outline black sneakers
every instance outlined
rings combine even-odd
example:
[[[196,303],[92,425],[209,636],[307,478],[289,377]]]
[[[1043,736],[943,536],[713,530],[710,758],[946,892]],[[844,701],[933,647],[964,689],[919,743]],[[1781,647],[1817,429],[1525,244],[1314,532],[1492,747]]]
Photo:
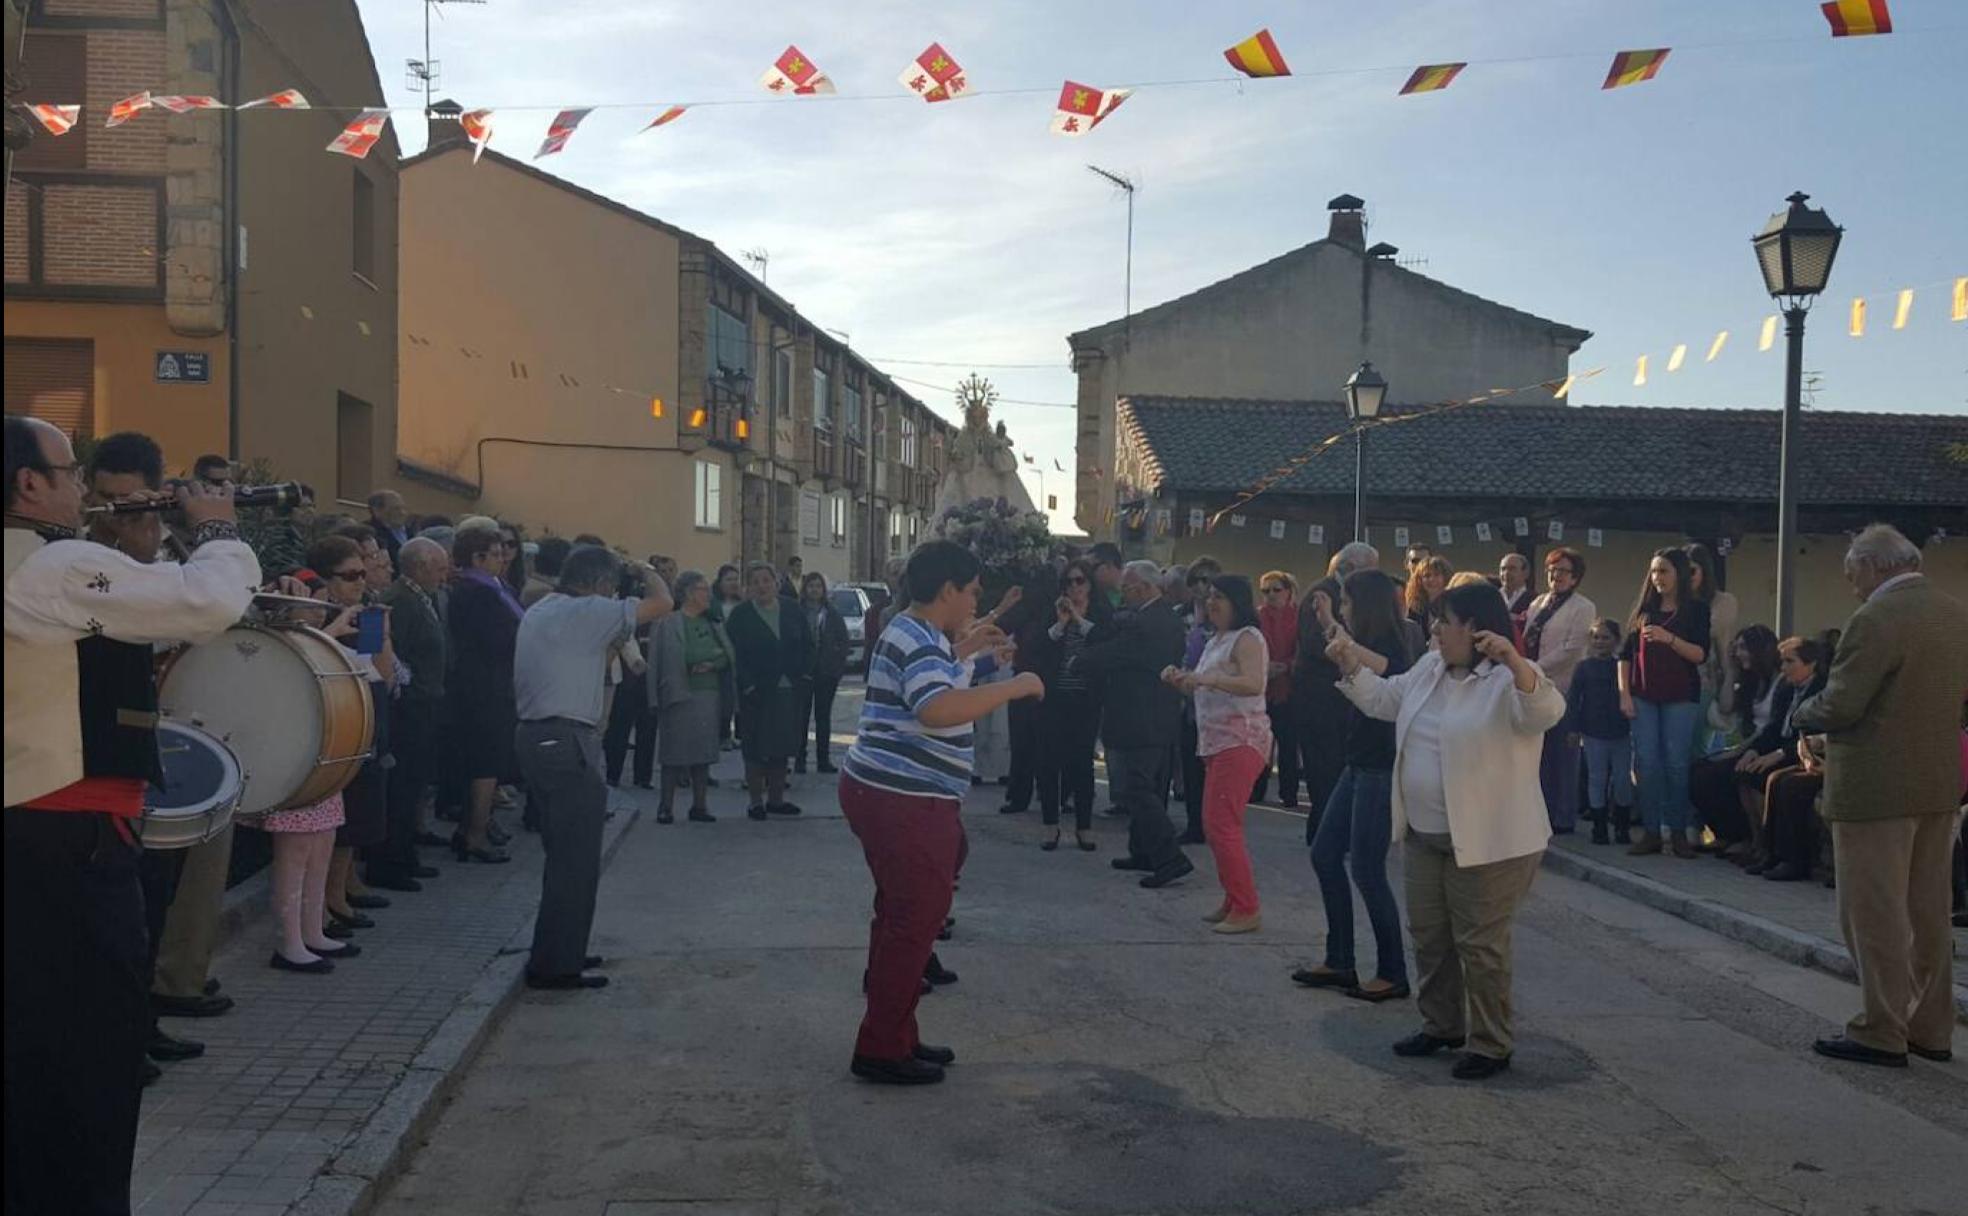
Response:
[[[872,1083],[894,1085],[922,1085],[939,1083],[945,1079],[945,1069],[939,1064],[915,1057],[899,1060],[888,1060],[856,1054],[852,1058],[850,1071],[855,1076]]]

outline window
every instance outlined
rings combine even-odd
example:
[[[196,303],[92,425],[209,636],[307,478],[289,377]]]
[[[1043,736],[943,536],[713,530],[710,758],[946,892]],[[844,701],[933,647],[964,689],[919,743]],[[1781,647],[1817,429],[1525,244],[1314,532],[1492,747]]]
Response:
[[[355,168],[353,180],[352,231],[352,269],[356,275],[372,285],[376,280],[375,185],[359,168]]]
[[[900,460],[906,468],[914,469],[918,461],[918,452],[915,422],[913,418],[905,414],[900,421],[901,450]]]
[[[816,366],[812,374],[814,425],[823,430],[832,430],[831,388],[830,375]]]
[[[887,437],[886,411],[878,409],[873,411],[872,426],[872,440],[870,451],[873,462],[873,472],[874,488],[877,493],[886,493],[888,488]]]
[[[708,350],[707,373],[714,381],[721,380],[724,371],[751,373],[751,346],[747,323],[742,316],[714,303],[708,307]]]
[[[781,348],[774,353],[771,401],[778,417],[789,419],[793,417],[792,384],[794,373],[794,356],[791,348]]]
[[[912,551],[919,544],[921,519],[912,513],[908,518],[907,525],[907,547]]]
[[[901,556],[904,551],[903,547],[905,538],[905,524],[903,512],[892,510],[889,514],[889,551],[891,556]]]
[[[695,463],[694,523],[698,529],[722,530],[721,466],[711,461],[700,460]]]
[[[374,448],[374,410],[371,404],[345,393],[338,393],[336,438],[337,480],[336,497],[345,502],[364,502],[371,492]]]
[[[32,85],[24,101],[62,104],[94,102],[87,88],[87,35],[81,32],[57,33],[34,31],[24,39],[22,65]],[[12,160],[15,170],[82,170],[88,167],[88,144],[96,122],[87,109],[67,133],[55,138],[25,115],[12,116],[25,119],[34,137]],[[12,105],[14,68],[9,70],[9,109]],[[10,199],[8,209],[12,211],[15,205]]]
[[[42,418],[74,439],[89,436],[93,430],[94,341],[9,337],[4,342],[4,412]]]
[[[846,437],[852,441],[862,437],[862,395],[858,387],[851,383],[844,382],[842,388],[842,408],[843,430]]]
[[[833,547],[838,548],[845,547],[848,535],[848,520],[849,504],[847,496],[841,492],[830,496],[831,512],[831,542]]]
[[[799,517],[802,543],[816,546],[820,541],[821,497],[818,493],[802,490],[799,505]]]

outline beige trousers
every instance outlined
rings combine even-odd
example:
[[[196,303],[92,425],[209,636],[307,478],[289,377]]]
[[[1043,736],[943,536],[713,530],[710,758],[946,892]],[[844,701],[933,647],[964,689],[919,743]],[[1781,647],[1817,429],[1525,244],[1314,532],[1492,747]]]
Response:
[[[219,919],[230,861],[234,828],[230,823],[217,836],[187,850],[178,889],[166,915],[152,988],[158,995],[193,998],[203,992],[217,941]]]
[[[1954,1021],[1950,912],[1952,849],[1956,818],[1952,813],[1861,821],[1832,821],[1838,907],[1843,935],[1860,974],[1863,1011],[1848,1023],[1847,1036],[1867,1046],[1890,1052],[1905,1052],[1908,1042],[1935,1049],[1949,1049]]]
[[[1405,893],[1417,975],[1417,1001],[1428,1035],[1448,1039],[1465,1038],[1468,1052],[1500,1059],[1511,1055],[1511,931],[1515,912],[1528,892],[1540,864],[1541,852],[1465,869],[1456,863],[1449,835],[1409,831],[1405,853]]]

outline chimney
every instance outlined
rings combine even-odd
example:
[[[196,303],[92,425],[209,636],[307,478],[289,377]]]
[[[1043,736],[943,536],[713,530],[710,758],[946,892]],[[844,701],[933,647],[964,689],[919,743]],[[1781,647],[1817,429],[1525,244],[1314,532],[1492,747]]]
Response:
[[[1357,251],[1365,251],[1365,236],[1364,200],[1349,194],[1343,194],[1329,201],[1327,205],[1330,213],[1328,240]]]
[[[462,105],[447,97],[432,104],[427,114],[427,139],[426,150],[434,149],[444,144],[467,142],[458,120],[462,112]]]

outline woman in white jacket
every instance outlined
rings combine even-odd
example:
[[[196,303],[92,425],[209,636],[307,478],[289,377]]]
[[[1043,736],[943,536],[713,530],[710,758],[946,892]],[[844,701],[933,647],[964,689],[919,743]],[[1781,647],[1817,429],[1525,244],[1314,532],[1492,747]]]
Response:
[[[1342,673],[1341,691],[1368,716],[1396,722],[1396,754],[1392,801],[1394,837],[1406,841],[1405,889],[1423,1030],[1393,1047],[1398,1056],[1422,1056],[1467,1046],[1453,1073],[1458,1079],[1483,1080],[1508,1067],[1512,1046],[1510,1002],[1512,920],[1531,883],[1549,838],[1548,813],[1538,780],[1543,735],[1565,715],[1565,699],[1539,667],[1516,652],[1508,610],[1496,588],[1483,584],[1450,589],[1436,631],[1437,647],[1402,675],[1387,680],[1362,667],[1362,649],[1342,631],[1327,651]]]

